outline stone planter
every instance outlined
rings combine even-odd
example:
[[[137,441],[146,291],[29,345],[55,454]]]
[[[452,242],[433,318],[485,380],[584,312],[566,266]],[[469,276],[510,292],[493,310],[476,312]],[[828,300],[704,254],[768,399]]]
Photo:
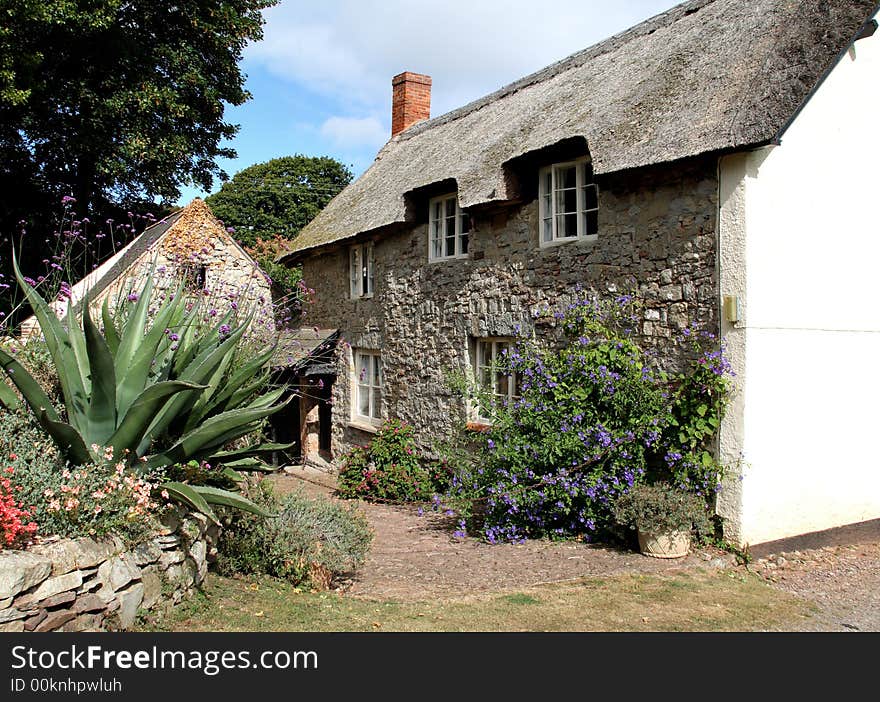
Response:
[[[691,540],[689,532],[685,531],[659,533],[645,532],[638,530],[638,539],[641,553],[650,557],[669,559],[687,556],[690,551]]]

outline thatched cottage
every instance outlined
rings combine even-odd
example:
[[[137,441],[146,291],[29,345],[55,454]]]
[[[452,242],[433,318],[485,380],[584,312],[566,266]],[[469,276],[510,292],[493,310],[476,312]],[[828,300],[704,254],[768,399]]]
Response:
[[[446,432],[463,408],[444,380],[449,369],[478,371],[521,326],[540,335],[554,332],[540,312],[570,298],[577,285],[603,292],[635,286],[644,304],[643,339],[673,364],[687,352],[672,341],[679,329],[694,323],[722,335],[737,373],[737,394],[722,427],[720,452],[732,472],[718,505],[731,540],[754,544],[880,517],[880,464],[867,439],[875,432],[880,382],[872,364],[880,355],[880,315],[874,302],[874,270],[880,249],[874,201],[880,148],[877,132],[880,49],[874,0],[692,0],[444,116],[429,119],[430,77],[405,72],[393,80],[393,135],[371,166],[302,231],[284,262],[303,265],[304,279],[317,291],[309,315],[336,352],[332,364],[324,357],[308,378],[326,393],[317,422],[331,455],[368,439],[382,419],[394,417],[413,423],[425,439]]]

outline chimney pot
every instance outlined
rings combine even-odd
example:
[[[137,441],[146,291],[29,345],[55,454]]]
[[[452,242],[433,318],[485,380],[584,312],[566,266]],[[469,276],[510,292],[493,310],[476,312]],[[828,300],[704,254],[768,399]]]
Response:
[[[416,123],[430,118],[431,87],[432,81],[430,76],[406,71],[395,76],[392,80],[392,137],[403,131]]]

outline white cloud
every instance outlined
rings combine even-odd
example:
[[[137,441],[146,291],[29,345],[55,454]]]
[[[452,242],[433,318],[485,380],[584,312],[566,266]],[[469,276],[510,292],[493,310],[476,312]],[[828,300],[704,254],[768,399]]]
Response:
[[[354,118],[334,116],[326,120],[320,127],[320,134],[336,147],[345,149],[355,147],[373,147],[374,152],[388,139],[388,133],[385,125],[376,117]]]
[[[520,0],[384,0],[380,3],[361,0],[325,0],[313,4],[282,0],[280,4],[266,11],[265,39],[247,49],[247,60],[266,67],[272,74],[302,85],[345,106],[346,111],[374,112],[390,106],[390,77],[406,69],[433,76],[433,115],[446,112],[632,25],[675,4],[675,0],[556,0],[551,4]]]

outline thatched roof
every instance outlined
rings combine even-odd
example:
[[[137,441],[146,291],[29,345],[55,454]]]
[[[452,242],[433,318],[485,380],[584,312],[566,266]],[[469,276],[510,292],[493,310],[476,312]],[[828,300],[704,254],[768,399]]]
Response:
[[[410,220],[406,194],[433,184],[454,179],[462,208],[515,199],[513,180],[506,177],[505,165],[515,158],[573,139],[584,139],[598,175],[710,153],[755,147],[776,141],[811,94],[877,10],[876,0],[692,0],[518,81],[460,109],[411,127],[387,142],[372,166],[333,200],[296,238],[293,250],[282,258],[291,261],[318,247]]]

